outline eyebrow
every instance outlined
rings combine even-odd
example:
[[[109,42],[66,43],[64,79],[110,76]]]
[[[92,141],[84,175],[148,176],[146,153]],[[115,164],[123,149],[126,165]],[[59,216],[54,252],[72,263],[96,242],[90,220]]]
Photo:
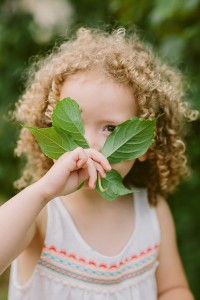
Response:
[[[120,119],[118,118],[119,119],[115,118],[117,119],[111,118],[105,118],[107,119],[103,119],[99,120],[99,123],[104,123],[116,125],[116,124],[120,124],[126,121],[127,119],[128,121],[128,118],[124,119],[126,118],[121,119],[123,118]]]

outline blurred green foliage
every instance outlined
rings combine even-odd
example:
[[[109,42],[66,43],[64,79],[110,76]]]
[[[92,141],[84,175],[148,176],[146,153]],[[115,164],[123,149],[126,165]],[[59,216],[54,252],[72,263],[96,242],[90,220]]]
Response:
[[[80,26],[84,26],[109,28],[122,26],[137,30],[144,40],[152,44],[159,55],[162,55],[163,59],[182,70],[187,80],[188,86],[188,99],[194,107],[200,110],[200,71],[200,0],[155,0],[151,1],[145,0],[105,0],[99,1],[87,0],[83,1],[77,0],[69,0],[73,10],[73,17],[69,27],[74,29]],[[31,62],[31,57],[45,54],[47,50],[51,48],[54,42],[60,42],[59,31],[51,29],[50,37],[39,41],[34,33],[39,30],[32,13],[19,9],[14,0],[0,0],[0,72],[1,76],[0,85],[0,188],[0,200],[6,200],[15,193],[11,183],[19,176],[21,164],[13,155],[13,151],[19,127],[8,119],[8,111],[14,109],[14,104],[23,90],[26,78],[25,71]],[[199,216],[200,208],[200,151],[199,120],[191,125],[191,131],[188,141],[188,152],[193,172],[190,181],[183,183],[174,195],[170,197],[169,201],[176,224],[179,248],[189,282],[196,299],[200,299],[199,277],[200,273],[200,255],[198,251],[200,244],[199,234],[200,230],[200,220]],[[46,7],[46,14],[48,14],[48,7]]]

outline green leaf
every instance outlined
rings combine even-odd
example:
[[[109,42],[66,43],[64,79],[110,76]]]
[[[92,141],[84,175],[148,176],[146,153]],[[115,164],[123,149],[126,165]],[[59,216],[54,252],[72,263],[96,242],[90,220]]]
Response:
[[[64,98],[63,100],[59,101],[53,111],[52,118],[52,123],[55,128],[59,128],[65,131],[72,136],[75,142],[80,146],[84,148],[89,148],[89,146],[84,136],[84,128],[81,119],[81,111],[76,101],[70,98]]]
[[[32,132],[36,139],[41,149],[45,155],[52,159],[57,159],[63,154],[68,151],[70,151],[78,147],[78,146],[74,141],[70,135],[69,135],[64,131],[60,129],[56,129],[52,127],[48,128],[39,128],[26,126],[25,128],[27,128]]]
[[[104,198],[110,201],[114,200],[115,199],[120,196],[134,192],[131,190],[125,187],[122,181],[122,177],[121,176],[118,172],[113,169],[113,170],[110,171],[106,173],[106,178],[101,178],[101,183],[102,187],[106,190],[103,192],[101,191],[101,187],[99,186],[99,182],[97,182],[96,187],[97,192]]]
[[[156,121],[155,119],[151,120],[147,120],[135,117],[129,120],[128,120],[117,126],[110,136],[107,139],[105,143],[103,148],[102,153],[108,159],[110,163],[118,163],[125,160],[131,160],[136,158],[144,154],[148,149],[152,143],[155,129]]]
[[[38,142],[43,152],[49,157],[53,159],[57,159],[64,153],[72,150],[80,146],[86,148],[90,148],[84,137],[84,129],[81,118],[81,111],[76,101],[69,98],[64,99],[59,101],[54,109],[52,117],[53,123],[53,127],[49,128],[43,128],[25,127],[31,130]],[[155,128],[156,120],[146,120],[135,117],[117,126],[110,136],[107,139],[102,151],[103,155],[112,163],[117,163],[126,160],[130,160],[140,156],[146,152],[151,144],[153,139]],[[98,177],[98,181],[96,187],[97,192],[104,198],[111,201],[122,195],[131,193],[134,191],[125,187],[121,176],[116,170],[111,170],[107,175],[106,179]],[[78,189],[82,187],[82,183],[78,188]]]

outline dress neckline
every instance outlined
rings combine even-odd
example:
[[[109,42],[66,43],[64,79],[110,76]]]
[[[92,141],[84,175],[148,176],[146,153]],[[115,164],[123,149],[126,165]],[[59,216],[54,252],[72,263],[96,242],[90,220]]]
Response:
[[[137,233],[138,229],[138,206],[137,204],[139,199],[138,198],[138,192],[135,192],[133,197],[132,195],[133,211],[133,212],[135,216],[134,220],[135,220],[133,229],[132,234],[131,234],[129,239],[123,248],[119,252],[118,254],[110,256],[102,253],[95,249],[91,246],[89,244],[83,237],[77,227],[72,217],[67,208],[64,204],[62,199],[59,197],[57,197],[59,205],[60,205],[62,213],[63,215],[64,213],[66,219],[66,215],[69,223],[72,229],[73,233],[86,251],[90,253],[92,252],[97,258],[102,259],[109,261],[120,259],[127,251],[129,247],[133,242]]]

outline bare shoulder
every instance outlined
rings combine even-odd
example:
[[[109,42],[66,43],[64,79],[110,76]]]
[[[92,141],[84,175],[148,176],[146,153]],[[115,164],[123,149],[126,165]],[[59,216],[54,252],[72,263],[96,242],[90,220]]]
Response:
[[[36,249],[37,247],[38,251],[37,250],[38,254],[42,249],[45,238],[46,233],[47,221],[47,207],[45,206],[38,215],[33,225],[35,229],[34,232],[34,236],[33,234],[32,238],[26,248],[25,248],[23,252],[32,251],[32,248]]]
[[[28,249],[31,248],[32,244],[37,244],[38,242],[38,245],[43,243],[45,238],[46,233],[47,221],[47,207],[45,206],[40,212],[37,217],[35,221],[30,229],[32,232],[32,233],[29,238],[29,241],[27,241],[26,246],[24,249],[25,252],[27,248]]]
[[[44,207],[39,214],[36,220],[34,225],[35,229],[35,232],[33,237],[28,245],[22,252],[19,256],[18,259],[18,263],[20,275],[21,282],[24,284],[28,281],[32,274],[39,260],[43,247],[45,237],[46,233],[47,219],[47,209],[48,208]]]
[[[166,201],[160,195],[156,211],[160,225],[161,237],[160,250],[159,259],[160,263],[156,273],[157,278],[158,290],[158,294],[160,295],[168,291],[175,289],[188,289],[188,285],[180,257],[177,245],[175,225],[173,219],[169,206]]]
[[[36,220],[36,225],[37,231],[40,236],[40,238],[44,241],[46,233],[47,223],[47,206],[45,206],[41,211],[38,216]]]

